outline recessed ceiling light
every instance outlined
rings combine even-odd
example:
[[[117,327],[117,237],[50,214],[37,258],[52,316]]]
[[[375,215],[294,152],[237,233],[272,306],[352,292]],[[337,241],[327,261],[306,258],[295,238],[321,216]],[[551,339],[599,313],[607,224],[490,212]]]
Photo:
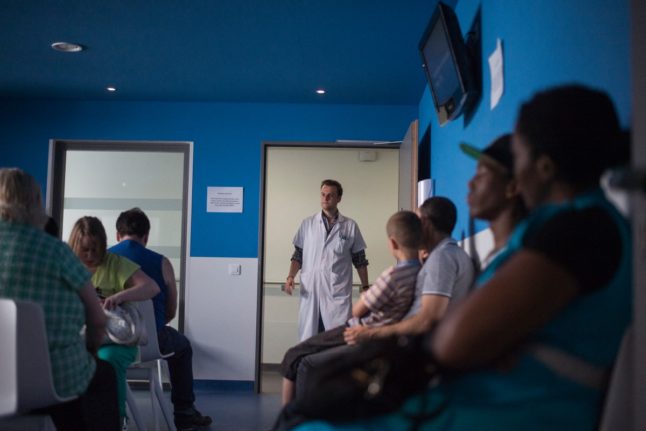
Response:
[[[65,52],[69,53],[74,52],[79,52],[83,50],[84,49],[82,45],[74,43],[64,42],[55,42],[51,44],[51,48],[57,51],[61,52]]]
[[[322,95],[326,93],[327,92],[323,89],[318,89],[317,88],[316,93]]]
[[[106,89],[108,92],[116,92],[116,87],[110,86],[106,87]]]

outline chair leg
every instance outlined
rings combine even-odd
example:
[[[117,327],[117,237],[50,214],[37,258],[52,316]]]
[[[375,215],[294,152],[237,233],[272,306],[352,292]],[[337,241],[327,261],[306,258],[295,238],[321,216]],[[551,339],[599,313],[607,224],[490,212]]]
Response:
[[[154,393],[167,425],[170,431],[176,431],[176,428],[174,424],[173,415],[168,402],[164,395],[163,386],[161,379],[155,379],[156,381],[154,387]],[[157,369],[159,373],[161,370],[160,363],[158,359],[157,364]]]
[[[143,422],[138,409],[133,395],[129,386],[130,385],[126,385],[127,405],[133,418],[137,428],[140,431],[145,431],[146,429]]]
[[[148,370],[149,388],[150,401],[151,405],[151,410],[153,421],[155,431],[159,431],[159,419],[157,413],[157,408],[155,400],[155,395],[154,395],[157,386],[156,381],[156,374],[153,369],[149,368]]]

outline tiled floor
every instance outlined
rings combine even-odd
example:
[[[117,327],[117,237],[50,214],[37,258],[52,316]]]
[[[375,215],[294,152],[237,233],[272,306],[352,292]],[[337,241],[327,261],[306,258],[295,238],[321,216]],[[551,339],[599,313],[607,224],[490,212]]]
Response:
[[[261,394],[244,391],[224,391],[220,392],[208,391],[196,391],[196,406],[203,414],[211,416],[214,420],[210,430],[217,431],[266,431],[270,429],[274,422],[280,409],[280,376],[275,373],[265,373],[263,384],[265,393]],[[149,396],[146,390],[132,389],[139,411],[150,430],[154,429]],[[167,428],[160,411],[157,412],[161,430],[166,430]],[[135,423],[131,419],[128,429],[133,431],[137,430]],[[168,400],[170,404],[170,395],[167,391]]]

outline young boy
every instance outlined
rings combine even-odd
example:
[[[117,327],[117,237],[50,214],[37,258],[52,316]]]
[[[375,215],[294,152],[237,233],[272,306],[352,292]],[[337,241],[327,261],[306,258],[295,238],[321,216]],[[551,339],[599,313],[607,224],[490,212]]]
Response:
[[[345,325],[317,334],[286,351],[280,370],[284,376],[282,392],[283,404],[290,402],[294,395],[296,373],[300,362],[304,357],[327,349],[345,344],[343,333],[345,328],[361,325],[373,327],[394,323],[402,319],[408,311],[414,299],[416,279],[421,266],[418,256],[418,250],[422,246],[423,234],[421,222],[417,215],[409,211],[400,211],[391,216],[386,225],[389,249],[397,261],[396,265],[385,270],[370,288],[363,292],[360,298],[352,307],[352,318],[347,321]]]

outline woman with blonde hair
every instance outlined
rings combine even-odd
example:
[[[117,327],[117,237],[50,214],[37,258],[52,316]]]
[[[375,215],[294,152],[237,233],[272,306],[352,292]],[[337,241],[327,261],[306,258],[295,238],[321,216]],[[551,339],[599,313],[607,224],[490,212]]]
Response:
[[[86,216],[77,220],[70,234],[68,243],[74,252],[92,275],[91,279],[103,303],[105,309],[110,310],[125,302],[140,301],[153,298],[160,290],[156,283],[143,272],[137,264],[125,258],[118,256],[107,251],[107,239],[105,230],[100,220],[96,217]],[[104,344],[98,350],[98,357],[112,364],[117,375],[119,406],[119,412],[125,427],[126,421],[126,371],[136,358],[138,347],[118,344]]]
[[[0,297],[37,303],[43,308],[55,391],[61,397],[77,397],[72,401],[41,409],[37,412],[51,416],[57,429],[118,430],[115,372],[109,364],[94,357],[105,333],[105,318],[90,279],[90,275],[78,259],[64,243],[42,231],[46,218],[41,203],[40,188],[32,176],[18,168],[0,168],[0,242],[2,249],[0,256]],[[87,325],[85,339],[79,334],[83,325]]]

